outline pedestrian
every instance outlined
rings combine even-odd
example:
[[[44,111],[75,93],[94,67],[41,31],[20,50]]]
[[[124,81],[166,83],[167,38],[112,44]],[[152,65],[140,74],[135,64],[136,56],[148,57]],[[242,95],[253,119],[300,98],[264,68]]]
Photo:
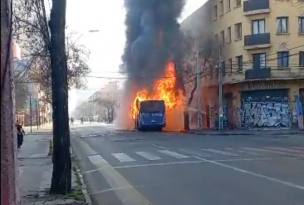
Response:
[[[20,124],[17,120],[16,124],[17,132],[17,143],[18,149],[19,151],[23,143],[23,139],[25,134],[25,132],[23,128],[22,124]]]

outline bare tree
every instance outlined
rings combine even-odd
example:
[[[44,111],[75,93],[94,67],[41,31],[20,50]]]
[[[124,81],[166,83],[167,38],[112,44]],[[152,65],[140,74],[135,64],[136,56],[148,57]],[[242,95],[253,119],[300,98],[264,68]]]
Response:
[[[23,83],[15,83],[15,102],[16,112],[20,113],[25,111],[27,107],[27,102],[29,94],[28,87]]]
[[[197,78],[196,70],[197,65],[200,71],[200,79],[207,75],[211,75],[214,71],[215,63],[218,57],[218,53],[219,45],[213,38],[208,37],[208,35],[204,36],[202,35],[198,37],[193,37],[190,32],[184,32],[182,41],[183,47],[183,52],[184,52],[181,66],[177,70],[182,79],[186,92],[190,94],[188,99],[187,106],[189,106],[192,102],[194,94],[197,88],[197,83],[196,76]]]
[[[49,28],[47,22],[51,19],[47,15],[47,10],[43,0],[26,0],[22,1],[15,1],[13,20],[14,18],[14,37],[18,42],[22,50],[23,57],[27,62],[22,71],[21,70],[16,81],[32,81],[38,83],[40,88],[44,93],[44,100],[49,103],[51,103],[51,67],[50,44],[51,40]],[[89,53],[85,46],[79,45],[73,42],[73,37],[77,34],[71,33],[65,37],[66,51],[66,57],[68,69],[68,82],[69,88],[84,88],[85,84],[84,77],[88,74],[90,70],[87,64]]]

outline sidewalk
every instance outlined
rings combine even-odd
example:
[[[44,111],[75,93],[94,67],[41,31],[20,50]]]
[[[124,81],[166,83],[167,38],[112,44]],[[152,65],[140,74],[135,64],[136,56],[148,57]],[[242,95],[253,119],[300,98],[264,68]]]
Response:
[[[73,170],[72,179],[72,183],[73,191],[68,197],[58,196],[52,196],[47,193],[47,191],[50,187],[52,174],[52,161],[51,157],[47,156],[48,152],[49,141],[52,137],[52,132],[40,134],[29,134],[25,135],[24,139],[24,143],[21,149],[18,154],[19,187],[20,196],[21,200],[21,205],[82,205],[86,204],[85,199],[82,194],[81,184],[81,180],[79,179],[77,174]]]
[[[48,133],[52,131],[52,124],[47,124],[40,126],[37,130],[37,126],[32,126],[32,133],[31,131],[31,127],[29,126],[23,127],[24,130],[26,134],[39,134]]]
[[[217,135],[221,136],[225,135],[230,136],[249,136],[262,137],[269,136],[276,137],[289,135],[295,135],[300,136],[304,138],[304,130],[293,129],[289,129],[283,130],[285,129],[279,130],[225,130],[221,131],[217,130],[203,130],[193,129],[186,132],[189,133],[199,135]]]

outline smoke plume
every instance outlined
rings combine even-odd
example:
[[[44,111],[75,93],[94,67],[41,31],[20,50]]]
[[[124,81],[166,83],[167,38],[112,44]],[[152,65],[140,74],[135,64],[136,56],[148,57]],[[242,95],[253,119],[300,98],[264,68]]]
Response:
[[[123,68],[129,77],[136,80],[136,86],[143,87],[141,86],[149,87],[153,80],[162,76],[164,70],[165,64],[169,59],[173,59],[177,56],[179,52],[177,48],[179,36],[179,25],[177,20],[180,16],[184,5],[184,0],[125,0],[126,13],[126,18],[125,22],[126,26],[126,41],[125,50],[122,58],[123,62]]]

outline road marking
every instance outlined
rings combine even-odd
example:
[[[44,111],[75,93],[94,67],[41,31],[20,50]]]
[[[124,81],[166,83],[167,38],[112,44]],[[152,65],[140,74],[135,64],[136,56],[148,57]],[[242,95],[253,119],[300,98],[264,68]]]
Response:
[[[199,159],[206,162],[223,167],[236,171],[247,174],[264,179],[284,185],[290,187],[297,189],[303,190],[304,192],[304,186],[299,185],[289,182],[274,178],[264,175],[249,171],[242,169],[229,165],[224,164],[213,160],[209,160],[204,158],[198,157],[196,157],[194,158]]]
[[[25,170],[19,167],[18,170],[18,177],[21,177],[23,175],[24,171]]]
[[[161,158],[148,152],[143,151],[137,152],[135,153],[148,160],[154,161],[152,160],[160,160]]]
[[[101,163],[107,163],[107,162],[102,156],[98,155],[94,155],[92,156],[88,156],[88,158],[93,165],[97,165]]]
[[[275,154],[287,155],[295,157],[295,156],[298,157],[304,157],[304,155],[301,155],[289,153],[278,151],[270,150],[266,149],[254,148],[243,148],[241,149],[250,150],[262,152],[274,153]]]
[[[167,148],[156,144],[152,144],[152,146],[162,149],[167,149]]]
[[[184,149],[180,149],[180,151],[185,153],[188,154],[194,155],[202,157],[211,157],[209,156],[211,155],[203,154],[200,152],[192,150]]]
[[[118,160],[121,162],[125,163],[126,162],[132,162],[136,161],[136,160],[123,153],[113,153],[112,156],[113,156]]]
[[[75,142],[76,140],[79,144],[79,146],[81,146],[83,151],[85,155],[89,156],[90,155],[95,155],[98,153],[93,149],[86,143],[82,140],[77,138],[75,138]]]
[[[303,150],[304,152],[304,147],[292,147],[292,148],[300,150]]]
[[[239,156],[239,155],[228,152],[220,151],[221,150],[209,149],[201,149],[204,151],[211,152],[212,153],[224,155],[229,156]]]
[[[168,156],[174,157],[180,159],[190,158],[188,156],[177,153],[172,151],[166,150],[159,150],[157,151],[163,154],[170,155]]]
[[[158,163],[145,164],[135,165],[128,165],[118,166],[112,167],[115,169],[120,169],[137,168],[143,167],[158,166],[176,165],[193,164],[198,164],[207,163],[207,162],[200,160],[195,160],[191,161],[184,161],[176,162]],[[241,159],[223,159],[215,160],[213,161],[220,162],[229,162],[246,161],[268,161],[273,159],[271,158],[250,158],[246,159],[245,158]],[[92,170],[88,171],[90,172],[94,172],[94,170]],[[99,171],[97,170],[95,170],[95,171]]]
[[[280,147],[265,147],[268,149],[281,151],[294,152],[292,153],[304,154],[304,149],[303,151],[286,148]]]
[[[227,148],[225,149],[232,150],[233,150],[239,153],[243,153],[253,155],[260,156],[264,155],[262,154],[253,152],[236,149],[238,150],[236,150],[232,148]]]
[[[100,170],[98,170],[103,176],[107,182],[111,187],[111,188],[116,194],[122,203],[122,204],[127,205],[151,205],[151,203],[142,195],[120,174],[105,160],[99,155],[98,154],[95,160],[93,157],[95,164],[95,166]],[[91,156],[91,160],[92,158],[93,156]],[[98,162],[100,163],[95,163]]]

